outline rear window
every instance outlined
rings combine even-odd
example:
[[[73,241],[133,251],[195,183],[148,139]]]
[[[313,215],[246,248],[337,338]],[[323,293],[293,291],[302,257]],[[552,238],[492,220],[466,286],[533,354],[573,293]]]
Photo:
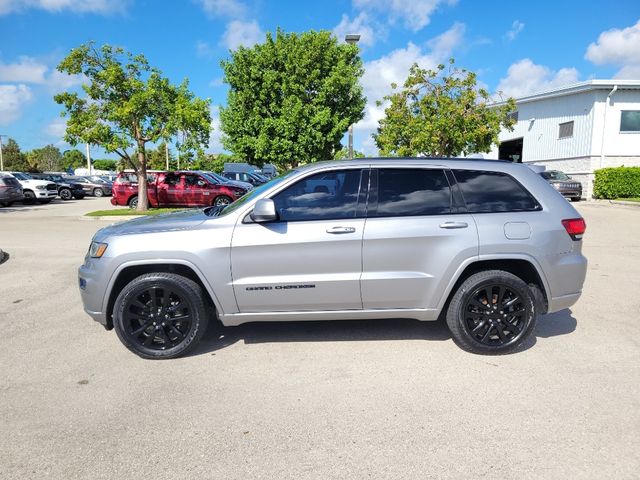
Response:
[[[540,206],[533,196],[513,178],[506,174],[498,172],[472,171],[468,170],[454,170],[453,172],[463,194],[469,213],[485,213],[531,211],[541,210]]]

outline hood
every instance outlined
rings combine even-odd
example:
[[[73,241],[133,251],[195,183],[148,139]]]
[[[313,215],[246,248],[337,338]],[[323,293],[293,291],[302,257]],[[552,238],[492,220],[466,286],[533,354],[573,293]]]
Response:
[[[185,210],[154,216],[149,216],[141,217],[120,223],[116,223],[99,230],[96,234],[95,239],[99,241],[110,236],[128,235],[135,234],[152,233],[183,230],[195,227],[201,224],[209,217],[204,213],[202,209],[193,209],[191,210]]]

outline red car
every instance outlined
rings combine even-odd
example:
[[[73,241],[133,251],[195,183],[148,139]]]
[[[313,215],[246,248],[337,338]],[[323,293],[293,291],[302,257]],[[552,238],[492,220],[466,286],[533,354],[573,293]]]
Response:
[[[174,172],[152,172],[147,174],[148,184],[148,201],[150,207],[165,207],[176,206],[199,207],[227,205],[245,194],[247,190],[241,187],[221,182],[204,172],[182,171]],[[119,174],[113,186],[112,204],[122,206],[137,207],[138,197],[138,188],[137,177],[135,173],[125,172]]]

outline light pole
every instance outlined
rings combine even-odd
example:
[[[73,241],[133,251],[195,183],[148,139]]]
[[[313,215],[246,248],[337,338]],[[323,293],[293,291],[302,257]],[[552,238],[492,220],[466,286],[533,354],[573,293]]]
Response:
[[[0,171],[3,171],[4,169],[3,159],[2,144],[2,138],[3,136],[6,137],[6,135],[0,135]]]
[[[88,169],[89,175],[92,175],[91,161],[90,154],[90,148],[89,143],[86,143],[86,153]]]
[[[348,128],[348,158],[353,160],[353,126],[351,123]],[[351,45],[356,45],[360,39],[360,34],[347,34],[345,37],[345,42]]]

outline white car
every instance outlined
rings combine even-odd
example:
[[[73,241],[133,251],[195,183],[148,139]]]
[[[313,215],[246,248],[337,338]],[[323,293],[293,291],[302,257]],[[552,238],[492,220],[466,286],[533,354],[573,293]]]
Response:
[[[58,194],[58,189],[56,183],[43,180],[36,180],[26,173],[20,172],[8,172],[19,181],[23,189],[24,198],[23,203],[32,203],[37,201],[38,203],[45,204],[51,202]]]

